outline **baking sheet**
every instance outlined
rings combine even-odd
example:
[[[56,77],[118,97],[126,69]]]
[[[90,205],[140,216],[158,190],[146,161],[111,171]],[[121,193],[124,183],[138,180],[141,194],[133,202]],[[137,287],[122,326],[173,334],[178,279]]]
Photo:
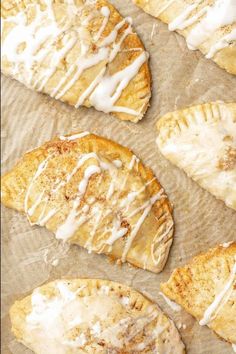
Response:
[[[155,123],[158,118],[167,112],[194,104],[217,100],[232,101],[236,98],[236,78],[227,73],[205,58],[197,51],[188,51],[183,38],[176,34],[168,31],[167,26],[149,16],[129,2],[118,0],[112,2],[123,16],[133,16],[134,28],[141,37],[150,55],[150,61],[153,83],[151,106],[143,120],[137,124],[122,121],[100,112],[84,108],[76,109],[46,96],[29,90],[16,81],[2,77],[2,173],[10,169],[23,153],[40,145],[58,134],[66,134],[78,130],[87,130],[114,140],[132,149],[146,164],[152,168],[165,189],[174,207],[174,215],[176,228],[174,241],[167,264],[163,272],[157,275],[150,272],[134,268],[126,264],[121,267],[111,263],[106,256],[91,254],[77,246],[63,247],[50,232],[43,228],[30,226],[26,217],[6,208],[2,207],[2,353],[22,354],[31,352],[15,340],[10,331],[9,308],[16,299],[23,297],[34,288],[48,281],[63,277],[80,277],[103,278],[124,283],[142,292],[158,303],[161,307],[178,325],[182,325],[180,331],[189,354],[224,354],[233,352],[230,345],[220,340],[206,327],[202,327],[189,315],[182,311],[175,314],[159,294],[159,283],[167,279],[174,268],[187,262],[192,256],[217,244],[235,239],[236,213],[191,181],[185,174],[162,157],[155,144],[156,134]]]

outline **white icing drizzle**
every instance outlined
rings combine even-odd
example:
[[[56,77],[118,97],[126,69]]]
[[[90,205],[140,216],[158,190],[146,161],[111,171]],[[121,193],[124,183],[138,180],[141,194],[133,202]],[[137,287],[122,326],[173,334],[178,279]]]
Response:
[[[76,134],[68,136],[62,136],[58,137],[61,139],[59,140],[70,141],[82,138],[86,136],[90,135],[90,132],[85,131],[77,134]]]
[[[17,78],[20,80],[26,81],[26,84],[33,87],[32,82],[34,66],[42,63],[48,55],[53,53],[50,50],[55,43],[56,39],[67,29],[64,27],[59,28],[55,20],[53,10],[50,1],[45,1],[47,8],[47,15],[45,18],[45,11],[41,11],[38,4],[31,6],[35,8],[36,12],[35,20],[28,25],[26,16],[23,12],[19,12],[16,16],[7,18],[5,21],[3,18],[3,24],[8,22],[16,24],[14,27],[9,33],[3,42],[2,49],[2,57],[6,56],[9,61],[14,65],[13,73],[20,76]],[[46,82],[54,72],[55,66],[55,62],[58,62],[71,48],[73,44],[70,39],[67,45],[58,52],[56,50],[50,60],[50,68],[45,72],[44,79]],[[24,70],[26,70],[26,74],[22,78],[21,67],[24,63]],[[26,47],[20,51],[20,46]]]
[[[229,247],[234,241],[230,241],[229,242],[225,242],[225,243],[219,245],[225,248]]]
[[[233,285],[235,280],[236,268],[236,256],[235,258],[235,262],[228,280],[223,288],[220,293],[216,295],[214,300],[209,307],[205,310],[203,318],[199,321],[200,326],[201,325],[205,325],[212,321],[217,315],[217,314],[222,306],[226,303],[230,296],[233,289],[232,288]]]
[[[232,32],[226,35],[219,40],[214,44],[211,47],[208,53],[207,52],[206,58],[210,58],[214,57],[215,54],[222,49],[228,46],[231,42],[236,41],[236,28],[232,30]]]
[[[190,26],[194,25],[187,37],[186,39],[189,49],[195,50],[203,43],[211,37],[214,32],[225,26],[230,25],[236,22],[236,5],[235,0],[216,0],[212,6],[204,6],[192,16],[190,16],[193,11],[197,9],[202,0],[198,0],[192,4],[188,5],[180,15],[175,18],[169,25],[169,30],[173,31],[176,30],[182,30]],[[206,56],[207,58],[211,58],[220,50],[228,46],[231,42],[236,40],[236,30],[232,29],[230,33],[228,33],[211,45],[210,49]],[[194,24],[198,21],[198,22],[195,26]]]
[[[72,210],[69,214],[64,224],[59,227],[56,233],[56,237],[60,239],[67,239],[73,235],[75,231],[81,224],[88,220],[83,215],[82,218],[76,221],[78,214],[76,210],[80,204],[80,199],[84,196],[90,177],[95,173],[100,173],[107,170],[112,174],[117,167],[113,164],[109,163],[105,163],[94,153],[90,153],[83,156],[79,161],[77,166],[81,167],[85,161],[91,158],[95,158],[100,165],[100,167],[96,166],[89,166],[85,171],[84,177],[79,186],[79,196],[75,199]],[[113,183],[113,180],[110,182]]]
[[[168,0],[167,3],[162,6],[155,15],[157,17],[160,15],[170,7],[176,0]]]
[[[117,24],[116,24],[114,28],[107,37],[105,37],[99,45],[100,47],[104,47],[110,45],[115,42],[116,39],[118,35],[118,31],[125,25],[126,21],[126,19],[124,19]]]
[[[170,23],[168,27],[170,31],[173,31],[177,29],[183,29],[189,26],[195,22],[203,13],[200,11],[197,15],[192,17],[188,20],[187,19],[192,12],[194,10],[197,8],[201,0],[199,0],[194,3],[190,5],[175,19]]]
[[[135,168],[138,172],[139,159],[133,154],[126,168],[128,171],[124,173],[122,160],[116,159],[110,161],[105,160],[95,153],[91,153],[81,154],[78,159],[67,173],[63,176],[63,180],[57,177],[50,188],[50,197],[46,190],[39,191],[32,202],[31,198],[29,207],[29,198],[33,187],[37,180],[41,175],[47,169],[49,161],[54,157],[54,154],[49,155],[45,160],[40,163],[29,185],[25,198],[25,211],[30,221],[34,219],[34,224],[43,226],[59,212],[60,208],[50,207],[51,197],[55,198],[59,189],[66,186],[81,168],[83,168],[83,174],[78,183],[78,189],[74,199],[68,203],[69,211],[64,220],[59,226],[55,233],[56,238],[66,241],[73,237],[84,223],[90,223],[91,227],[90,234],[86,241],[85,246],[90,252],[96,249],[96,252],[111,251],[114,243],[128,234],[123,250],[122,261],[124,262],[135,238],[151,210],[153,205],[159,200],[166,197],[163,193],[163,189],[151,197],[144,197],[146,192],[147,186],[154,182],[155,178],[152,179],[145,184],[138,184],[139,187],[126,191],[126,184],[130,174]],[[110,181],[105,192],[107,202],[104,209],[100,204],[96,198],[89,196],[87,199],[86,194],[90,179],[96,174],[96,183],[98,190],[103,179],[109,177]],[[154,253],[154,244],[159,243],[166,236],[173,224],[173,222],[166,230],[161,227],[155,236],[151,245],[151,252]],[[82,138],[91,133],[87,132],[83,132],[69,136],[60,136],[60,140],[67,141],[71,141]],[[95,235],[101,225],[100,231],[103,237],[93,245]],[[110,222],[109,226],[104,226],[102,221],[109,216]],[[153,260],[157,265],[159,261],[155,259],[153,254]],[[122,221],[127,221],[129,226],[127,227]],[[88,167],[83,165],[89,161]],[[36,217],[38,209],[40,215]]]
[[[104,17],[102,25],[97,33],[95,34],[94,39],[96,41],[98,41],[100,38],[109,20],[110,12],[109,8],[105,6],[104,5],[101,9],[101,13]]]
[[[127,233],[128,229],[126,228],[121,227],[121,222],[120,218],[114,218],[113,221],[113,226],[111,231],[111,235],[106,242],[109,245],[111,245],[120,238],[124,236]]]
[[[140,161],[138,157],[135,155],[133,155],[130,162],[129,167],[128,165],[129,170],[131,170],[135,167],[134,166],[136,162],[138,166],[139,161]]]
[[[33,205],[28,209],[26,210],[28,215],[31,216],[33,215],[37,208],[40,204],[42,200],[42,198],[44,194],[44,190],[43,189],[42,193],[40,193]]]
[[[33,84],[33,88],[37,89],[38,91],[42,91],[45,86],[50,78],[51,78],[56,71],[56,69],[60,62],[66,55],[74,46],[76,43],[77,39],[76,37],[72,38],[70,38],[67,43],[67,38],[66,36],[62,39],[64,39],[65,44],[62,49],[54,53],[53,54],[51,61],[51,67],[44,72]],[[41,82],[40,86],[37,85]]]
[[[122,166],[122,161],[118,159],[114,160],[113,159],[113,163],[117,168],[121,168]]]
[[[113,43],[113,45],[112,50],[109,57],[109,62],[112,62],[118,53],[121,49],[121,46],[125,39],[128,35],[133,33],[131,28],[132,20],[131,18],[126,18],[125,20],[127,21],[129,25],[128,26],[124,31],[118,43]]]
[[[26,214],[27,216],[28,214],[28,201],[31,190],[33,186],[33,184],[37,178],[41,175],[46,168],[48,164],[48,162],[51,158],[51,156],[50,154],[47,158],[40,163],[36,172],[33,177],[29,186],[27,189],[24,201],[24,210]],[[39,204],[39,200],[37,197],[36,203],[37,205]],[[31,211],[31,213],[34,209],[33,205],[30,209]],[[43,192],[41,195],[43,196]]]
[[[124,247],[123,253],[122,254],[121,261],[124,262],[126,261],[127,255],[137,234],[139,231],[143,223],[150,212],[154,203],[160,198],[160,194],[158,192],[157,194],[150,198],[149,202],[148,200],[148,204],[145,208],[141,216],[138,220],[131,232]]]
[[[148,57],[146,52],[142,52],[131,64],[124,69],[116,73],[112,76],[104,76],[94,90],[90,97],[90,101],[94,107],[98,110],[104,111],[105,113],[116,112],[121,112],[135,115],[139,115],[139,113],[131,109],[121,106],[114,106],[115,102],[119,99],[123,91],[134,77],[136,76],[139,71],[141,66],[146,62]]]
[[[76,108],[80,107],[91,94],[97,85],[98,85],[106,71],[106,67],[104,67],[99,73],[88,87],[79,98],[75,105],[75,109]]]
[[[2,51],[2,57],[7,59],[13,66],[13,75],[28,86],[39,91],[49,90],[46,86],[50,78],[55,74],[61,62],[66,59],[76,44],[80,42],[81,48],[79,56],[66,70],[65,74],[60,73],[62,77],[55,88],[50,88],[49,94],[57,99],[63,98],[76,83],[84,72],[100,63],[104,62],[102,69],[85,90],[78,97],[74,107],[79,108],[88,98],[91,104],[97,109],[107,113],[114,112],[120,112],[136,116],[140,115],[142,108],[136,111],[128,107],[114,105],[130,82],[138,73],[141,67],[148,60],[148,55],[140,47],[141,54],[124,69],[112,75],[108,74],[107,65],[114,60],[121,48],[126,37],[132,33],[131,18],[122,19],[104,39],[102,36],[110,18],[110,8],[104,5],[99,11],[90,7],[95,3],[87,0],[82,6],[77,6],[74,1],[67,1],[67,15],[58,23],[55,18],[52,0],[44,0],[46,9],[42,10],[38,4],[27,4],[27,9],[35,10],[35,17],[29,25],[25,9],[21,9],[17,15],[3,19],[3,27],[9,23],[14,25],[7,35],[3,42]],[[87,27],[92,19],[103,15],[102,24],[91,40],[91,45],[87,38],[88,34]],[[86,7],[90,10],[85,18],[81,15]],[[63,47],[57,50],[57,43],[60,38]],[[71,24],[79,19],[80,23],[76,28]],[[90,49],[96,42],[97,52]],[[124,29],[117,42],[118,35],[124,26]],[[44,62],[48,62],[44,68]],[[138,50],[130,48],[129,50]]]
[[[51,209],[48,213],[48,214],[43,217],[43,215],[45,210],[44,208],[43,213],[37,221],[37,224],[40,226],[44,226],[47,222],[48,221],[56,214],[58,210],[54,208],[55,209]],[[46,207],[46,204],[45,205]]]
[[[77,198],[74,200],[72,208],[64,223],[60,225],[56,232],[56,238],[66,240],[72,236],[75,232],[83,223],[87,221],[87,216],[83,215],[80,219],[76,219],[80,212],[77,211],[78,206],[79,207],[81,200],[85,193],[90,179],[94,174],[98,174],[101,172],[101,168],[96,165],[90,165],[86,170],[85,168],[84,176],[79,185],[78,190],[79,194]],[[80,168],[84,163],[86,161],[96,154],[91,153],[81,157],[77,165],[77,168]]]
[[[96,346],[97,340],[105,342],[105,350],[107,347],[121,350],[129,345],[136,350],[142,350],[151,348],[156,351],[157,347],[157,339],[166,329],[174,335],[176,330],[166,319],[155,305],[150,305],[139,315],[130,311],[132,304],[128,295],[120,297],[114,292],[110,293],[110,287],[106,285],[102,285],[94,294],[88,290],[88,295],[80,294],[83,289],[87,292],[86,285],[81,286],[76,290],[71,290],[67,281],[59,280],[52,285],[53,293],[50,297],[42,293],[40,288],[34,290],[31,296],[31,312],[25,316],[25,338],[31,349],[36,352],[43,353],[47,352],[52,353],[64,354],[70,351],[74,353],[81,348],[82,352],[86,344],[94,343],[93,349],[96,350]],[[143,336],[143,341],[136,344],[135,337],[139,334]],[[169,352],[168,344],[160,353]],[[181,352],[182,343],[178,343],[179,347],[178,353]],[[44,338],[43,342],[40,338]]]
[[[27,216],[31,216],[32,216],[41,203],[45,203],[41,213],[38,219],[35,223],[32,223],[28,217],[29,221],[30,221],[31,225],[35,224],[43,226],[55,215],[58,210],[56,209],[49,210],[48,214],[45,215],[46,207],[47,207],[48,197],[43,198],[45,190],[43,190],[36,199],[36,201],[32,204],[30,208],[28,208],[28,201],[33,184],[42,173],[47,167],[49,160],[54,156],[50,155],[40,163],[36,172],[32,179],[32,180],[27,190],[24,202],[24,209]],[[52,194],[55,194],[59,189],[67,184],[75,174],[81,166],[78,163],[72,171],[72,172],[67,175],[65,180],[61,181],[59,179],[57,186],[52,189]],[[79,139],[86,136],[91,133],[85,131],[83,132],[66,137],[64,136],[60,136],[60,140],[72,141],[73,140]]]
[[[173,311],[177,312],[181,311],[181,306],[176,303],[168,298],[166,295],[161,292],[158,293],[163,297],[163,298],[166,302],[171,308]]]
[[[236,353],[236,344],[232,344],[232,348],[235,353]]]
[[[65,75],[61,80],[58,85],[53,91],[51,95],[51,96],[57,98],[55,99],[59,99],[65,95],[76,82],[80,77],[81,75],[85,70],[90,68],[95,65],[104,60],[106,60],[107,56],[108,56],[109,50],[108,48],[99,48],[98,52],[89,57],[85,58],[83,56],[79,57],[76,63],[77,64],[72,64],[70,68],[67,71]],[[61,87],[65,84],[67,80],[72,74],[72,77],[62,90],[61,91]],[[75,72],[75,74],[72,73]]]

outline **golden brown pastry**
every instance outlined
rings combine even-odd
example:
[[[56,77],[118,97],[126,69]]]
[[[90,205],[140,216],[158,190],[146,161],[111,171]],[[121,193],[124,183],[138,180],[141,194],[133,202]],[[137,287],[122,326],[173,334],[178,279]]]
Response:
[[[10,311],[13,332],[17,339],[37,354],[102,353],[115,353],[119,354],[132,353],[156,353],[163,354],[170,353],[181,354],[185,352],[180,336],[173,322],[153,303],[139,293],[124,285],[110,281],[94,279],[74,279],[72,280],[57,280],[34,290],[32,294],[14,304]]]
[[[170,204],[162,188],[150,169],[144,166],[136,156],[128,149],[111,141],[86,132],[69,136],[57,138],[26,154],[13,169],[2,178],[2,200],[3,204],[26,214],[30,223],[44,226],[55,233],[55,238],[85,247],[90,251],[107,254],[123,262],[128,261],[136,266],[156,272],[160,272],[164,267],[172,241],[173,233],[173,223]]]
[[[221,245],[203,254],[197,256],[185,266],[180,268],[175,269],[170,278],[166,283],[161,284],[161,289],[165,295],[176,302],[197,319],[201,325],[208,325],[219,336],[225,340],[235,345],[236,343],[236,251],[236,242],[229,242]]]
[[[166,114],[157,123],[158,134],[157,145],[164,156],[184,171],[204,188],[218,198],[224,201],[227,206],[236,210],[236,103],[232,103],[214,102],[195,106],[182,110]]]
[[[87,107],[94,106],[97,110],[112,113],[122,120],[129,120],[136,122],[142,118],[147,109],[151,94],[149,69],[147,63],[148,57],[139,38],[133,31],[131,18],[122,18],[115,8],[106,0],[62,0],[34,0],[30,1],[2,0],[2,69],[3,73],[17,79],[29,88],[48,94],[52,97],[59,99],[76,107],[83,105]]]
[[[199,49],[206,57],[211,59],[230,73],[236,75],[236,7],[235,0],[133,0],[135,4],[142,8],[144,11],[168,24],[169,30],[176,31],[185,37],[188,47],[192,50]]]

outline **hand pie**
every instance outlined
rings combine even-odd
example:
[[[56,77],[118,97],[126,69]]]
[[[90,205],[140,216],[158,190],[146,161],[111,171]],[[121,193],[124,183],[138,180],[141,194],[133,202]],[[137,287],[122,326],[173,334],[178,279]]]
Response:
[[[170,204],[162,188],[150,169],[144,166],[136,156],[128,149],[111,141],[86,132],[78,134],[57,138],[34,150],[24,155],[23,159],[8,173],[2,177],[2,200],[3,204],[26,214],[31,224],[43,226],[54,232],[57,239],[77,244],[97,253],[104,253],[123,262],[128,261],[136,266],[155,272],[160,272],[164,267],[172,241],[173,233],[173,223]]]
[[[236,9],[235,0],[147,0],[133,0],[138,6],[151,15],[167,23],[170,31],[176,31],[185,37],[189,49],[193,50],[198,49],[208,58],[210,58],[220,66],[230,73],[236,75]]]
[[[207,325],[219,336],[231,343],[236,344],[236,252],[236,242],[228,242],[208,251],[207,253],[199,255],[193,259],[190,263],[183,267],[175,269],[167,283],[161,284],[161,289],[165,295],[179,304],[199,321],[200,325]]]
[[[129,120],[136,122],[142,118],[147,109],[151,94],[149,69],[147,64],[148,56],[139,38],[133,31],[131,18],[122,18],[115,8],[105,0],[73,0],[67,1],[45,0],[41,1],[37,0],[28,1],[2,0],[2,71],[30,88],[49,95],[77,107],[83,105],[87,107],[94,106],[97,110],[112,113],[122,120]]]
[[[180,168],[181,168],[192,178],[217,198],[223,200],[227,206],[236,210],[236,103],[223,103],[218,102],[194,106],[183,110],[167,114],[157,122],[158,135],[157,144],[163,155]]]
[[[124,285],[110,281],[94,279],[75,279],[73,280],[57,280],[34,290],[32,294],[20,301],[15,302],[10,311],[13,332],[18,340],[37,354],[97,353],[155,353],[164,354],[168,353],[183,354],[185,350],[179,334],[172,321],[153,303],[139,293]]]

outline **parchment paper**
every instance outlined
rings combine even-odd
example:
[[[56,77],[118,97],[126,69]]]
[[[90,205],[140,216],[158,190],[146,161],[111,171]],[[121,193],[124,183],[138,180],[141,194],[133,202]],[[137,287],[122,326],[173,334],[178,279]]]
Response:
[[[182,265],[195,255],[219,243],[236,239],[236,213],[191,181],[185,174],[162,157],[155,144],[156,132],[155,123],[158,118],[167,112],[194,104],[217,100],[232,101],[236,99],[236,78],[227,73],[202,56],[200,52],[188,50],[182,37],[168,31],[167,26],[149,16],[133,5],[130,1],[115,0],[111,1],[124,16],[133,16],[134,28],[141,37],[150,55],[150,61],[153,83],[151,106],[143,120],[137,124],[123,122],[106,114],[83,108],[77,109],[38,93],[32,92],[19,83],[8,78],[3,77],[2,110],[2,173],[10,169],[23,153],[40,145],[58,134],[64,134],[83,129],[112,139],[131,148],[144,162],[152,168],[165,189],[174,207],[174,215],[176,228],[174,241],[165,270],[158,275],[126,265],[121,267],[111,263],[105,256],[87,253],[87,251],[76,246],[67,249],[60,244],[49,231],[43,228],[30,226],[25,216],[6,208],[2,208],[2,354],[32,353],[22,345],[17,343],[10,332],[9,308],[15,300],[23,297],[34,288],[48,281],[63,277],[80,277],[103,278],[124,283],[142,292],[158,303],[161,307],[178,325],[185,324],[187,329],[179,329],[189,354],[215,354],[232,353],[231,346],[217,338],[206,326],[202,327],[190,316],[183,311],[174,313],[159,294],[159,285],[161,281],[167,280],[172,270],[177,266]]]

